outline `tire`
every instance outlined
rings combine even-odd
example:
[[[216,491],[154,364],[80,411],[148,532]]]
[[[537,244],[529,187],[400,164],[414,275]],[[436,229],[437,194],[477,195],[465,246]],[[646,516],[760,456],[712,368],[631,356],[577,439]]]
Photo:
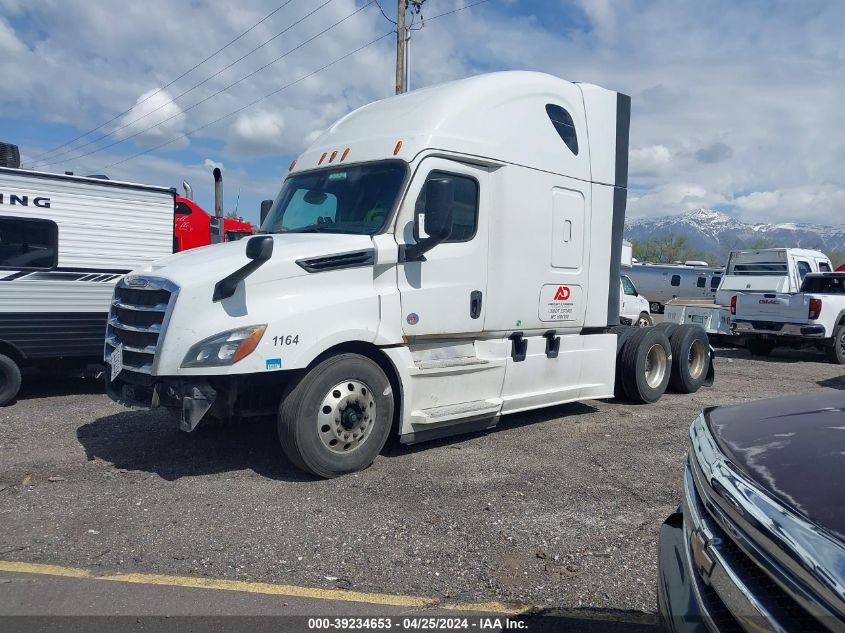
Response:
[[[660,330],[671,340],[672,335],[679,326],[679,324],[672,322],[663,321],[659,323],[654,326],[655,328]]]
[[[331,478],[361,470],[370,465],[381,451],[389,435],[393,420],[394,398],[388,377],[377,363],[363,355],[344,353],[324,359],[289,386],[282,398],[278,416],[278,434],[284,453],[295,466],[318,477]]]
[[[769,339],[765,339],[758,336],[748,336],[746,342],[746,346],[749,352],[754,356],[769,356],[775,346],[775,341]]]
[[[653,327],[653,321],[648,312],[645,311],[640,313],[639,317],[636,323],[637,327]]]
[[[638,328],[631,326],[626,326],[621,325],[617,326],[612,326],[608,328],[608,333],[613,333],[617,335],[617,358],[616,373],[614,385],[614,397],[618,399],[622,399],[626,398],[622,385],[620,366],[618,359],[622,349],[627,340],[636,332]]]
[[[15,361],[7,356],[0,354],[0,406],[4,406],[14,400],[18,393],[21,385],[21,374],[20,369]]]
[[[657,401],[664,393],[668,384],[672,365],[670,342],[664,333],[655,328],[639,328],[626,341],[617,359],[617,373],[625,395],[630,401],[640,403],[652,403]]]
[[[651,313],[659,314],[663,312],[663,307],[660,303],[656,302],[651,302],[650,305],[650,309]]]
[[[672,353],[672,362],[669,385],[676,392],[689,394],[694,393],[705,383],[709,370],[710,361],[709,340],[704,329],[697,325],[684,324],[677,327],[670,336],[670,342]]]
[[[839,324],[834,330],[834,334],[833,339],[830,345],[826,347],[826,354],[830,362],[836,364],[845,364],[845,324]]]

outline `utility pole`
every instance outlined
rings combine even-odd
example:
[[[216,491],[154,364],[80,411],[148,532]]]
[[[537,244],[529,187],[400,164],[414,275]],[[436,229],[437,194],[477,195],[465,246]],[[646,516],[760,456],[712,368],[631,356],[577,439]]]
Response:
[[[398,0],[398,8],[396,28],[397,40],[396,63],[396,94],[401,94],[405,92],[406,86],[405,81],[406,41],[405,17],[407,6],[407,0]]]

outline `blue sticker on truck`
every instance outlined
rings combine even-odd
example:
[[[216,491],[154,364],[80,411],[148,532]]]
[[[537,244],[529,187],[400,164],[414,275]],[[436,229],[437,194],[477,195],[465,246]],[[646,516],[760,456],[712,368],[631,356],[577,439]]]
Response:
[[[282,365],[282,361],[281,358],[275,358],[271,359],[266,359],[265,366],[266,370],[281,369]]]

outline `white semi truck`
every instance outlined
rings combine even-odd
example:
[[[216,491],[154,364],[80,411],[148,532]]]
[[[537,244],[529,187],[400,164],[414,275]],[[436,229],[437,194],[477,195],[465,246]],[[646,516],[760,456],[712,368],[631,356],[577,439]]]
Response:
[[[509,72],[484,75],[408,93],[364,106],[331,125],[294,163],[257,236],[169,257],[131,273],[116,287],[105,347],[109,394],[119,402],[142,407],[168,406],[180,412],[180,428],[190,432],[202,419],[276,415],[282,449],[297,467],[326,478],[365,468],[379,453],[392,429],[404,444],[494,427],[502,415],[573,401],[622,395],[639,402],[654,402],[670,383],[679,391],[693,391],[712,380],[712,368],[700,328],[677,327],[670,341],[660,329],[619,327],[619,278],[627,180],[629,97],[590,84],[575,84],[541,73]],[[673,349],[684,359],[672,364]]]

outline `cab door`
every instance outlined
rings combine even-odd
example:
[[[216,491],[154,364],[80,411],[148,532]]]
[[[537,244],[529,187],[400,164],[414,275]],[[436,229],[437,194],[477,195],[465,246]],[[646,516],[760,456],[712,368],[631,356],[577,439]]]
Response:
[[[453,335],[483,331],[486,310],[488,226],[487,199],[488,169],[441,158],[431,157],[423,160],[416,171],[398,214],[395,235],[401,251],[403,245],[412,245],[424,236],[425,186],[429,179],[448,177],[454,182],[451,231],[447,238],[424,254],[424,260],[400,263],[398,269],[398,285],[400,293],[403,332],[408,336]]]

